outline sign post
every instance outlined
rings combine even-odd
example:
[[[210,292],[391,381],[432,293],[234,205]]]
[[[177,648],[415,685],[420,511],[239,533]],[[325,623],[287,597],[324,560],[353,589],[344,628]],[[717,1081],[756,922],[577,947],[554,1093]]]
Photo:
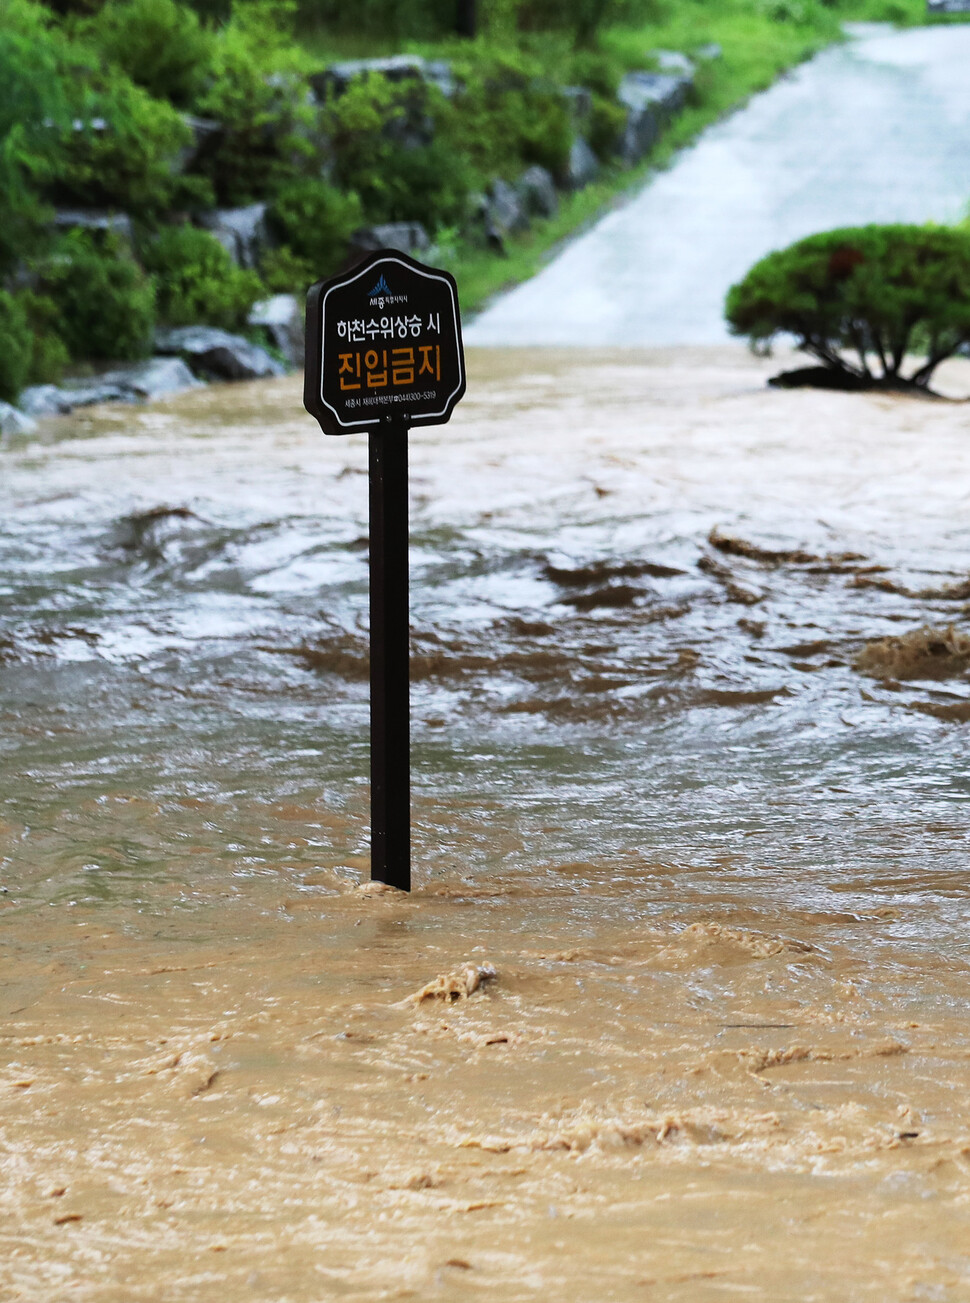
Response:
[[[347,273],[311,287],[307,302],[304,406],[328,435],[369,433],[370,591],[371,859],[371,878],[410,891],[410,759],[407,436],[409,427],[446,423],[466,388],[457,287],[449,273],[422,265],[403,253],[387,250],[372,254]]]

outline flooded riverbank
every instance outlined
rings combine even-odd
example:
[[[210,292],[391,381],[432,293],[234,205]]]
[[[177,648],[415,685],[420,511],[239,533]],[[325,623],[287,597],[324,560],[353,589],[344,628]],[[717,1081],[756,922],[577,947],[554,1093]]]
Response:
[[[694,352],[475,354],[469,396],[450,426],[412,436],[416,891],[410,899],[361,894],[366,873],[366,444],[322,437],[301,410],[296,380],[194,393],[154,409],[93,412],[0,452],[2,626],[0,644],[3,1063],[0,1105],[4,1171],[0,1299],[461,1298],[487,1289],[504,1299],[963,1298],[970,1282],[963,1232],[970,1194],[967,999],[967,675],[957,631],[966,626],[970,416],[962,405],[899,398],[765,390],[771,366],[730,348]],[[411,1000],[435,977],[496,968],[469,998]],[[942,378],[956,392],[970,390],[970,364],[953,364]]]
[[[534,277],[498,298],[469,327],[465,340],[478,345],[624,345],[719,344],[728,338],[723,307],[727,291],[763,256],[818,231],[874,223],[958,222],[964,215],[970,193],[970,27],[958,26],[897,30],[882,24],[850,24],[847,44],[823,51],[713,127],[633,197],[572,242]]]

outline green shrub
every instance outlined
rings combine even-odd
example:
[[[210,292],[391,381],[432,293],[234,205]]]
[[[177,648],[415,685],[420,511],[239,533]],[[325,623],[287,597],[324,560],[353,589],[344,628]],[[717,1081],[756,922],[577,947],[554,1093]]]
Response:
[[[257,274],[237,267],[230,254],[210,232],[186,225],[168,228],[142,249],[142,260],[146,268],[154,275],[157,313],[161,320],[172,326],[205,323],[229,329],[243,325],[253,304],[260,296],[263,288]]]
[[[93,75],[82,69],[85,79],[76,109],[76,123],[62,135],[63,158],[54,192],[57,198],[86,205],[117,207],[132,214],[153,215],[168,208],[179,188],[178,156],[192,140],[191,130],[171,104],[155,99],[118,71]]]
[[[571,83],[586,87],[598,95],[608,100],[614,100],[620,84],[620,74],[615,62],[604,55],[594,51],[585,50],[575,53],[571,58],[568,69],[568,78]]]
[[[318,269],[316,264],[298,255],[289,246],[283,245],[266,251],[261,262],[261,273],[263,282],[267,290],[272,293],[293,293],[301,295],[317,280],[326,275],[329,270],[335,271],[339,269],[338,263],[323,270]]]
[[[88,28],[98,47],[135,82],[154,96],[168,99],[178,105],[189,105],[199,87],[212,51],[212,37],[202,26],[193,10],[175,0],[109,0]]]
[[[403,39],[428,39],[454,31],[455,0],[358,0],[351,6],[344,0],[298,0],[298,13],[302,24],[310,26],[321,26],[330,30],[350,32],[355,35],[366,34],[397,42]],[[484,0],[486,6],[493,0]]]
[[[32,337],[32,351],[27,381],[31,384],[58,383],[70,361],[70,353],[61,335],[61,313],[59,307],[49,296],[30,291],[23,291],[17,296],[25,311]]]
[[[39,269],[44,290],[56,301],[60,324],[59,330],[73,358],[137,360],[150,354],[155,318],[154,286],[121,240],[112,233],[100,235],[75,230],[62,238],[51,255]]]
[[[343,192],[320,180],[306,179],[290,184],[279,194],[268,212],[271,227],[285,247],[308,268],[311,281],[338,270],[346,255],[349,237],[361,224],[363,217],[360,200],[353,191]]]
[[[926,388],[937,365],[970,341],[970,230],[902,225],[872,226],[837,230],[806,238],[761,260],[727,295],[726,314],[731,331],[748,336],[754,346],[766,350],[778,334],[793,334],[799,346],[835,374],[855,383],[903,383]],[[926,359],[905,378],[901,370],[907,355],[919,351]]]
[[[58,166],[58,129],[64,130],[71,116],[59,68],[64,46],[51,26],[50,16],[42,7],[27,0],[5,0],[0,33],[0,211],[0,272],[8,269],[21,257],[34,253],[43,233],[44,208],[38,194],[43,182],[53,176]]]
[[[355,79],[347,91],[325,108],[322,121],[333,151],[333,176],[338,188],[359,194],[364,214],[371,221],[419,221],[430,228],[458,221],[464,213],[471,181],[461,148],[453,140],[454,111],[437,90],[417,81],[394,85],[381,75],[366,75]]]
[[[611,100],[606,99],[594,94],[589,129],[589,143],[595,154],[604,162],[614,155],[627,119],[627,112],[624,107]]]
[[[33,341],[26,312],[15,296],[5,290],[0,290],[0,400],[14,402],[28,378],[33,348]]]
[[[615,0],[520,0],[518,14],[518,24],[521,30],[530,31],[553,29],[559,28],[570,33],[576,45],[589,45],[598,31],[608,23],[616,20],[619,15],[620,7]]]
[[[506,51],[471,60],[455,60],[454,69],[462,85],[444,121],[442,137],[481,175],[512,175],[524,163],[538,163],[559,177],[567,170],[572,134],[569,109],[558,85],[544,77],[540,66],[521,53]]]
[[[217,35],[211,61],[211,77],[206,89],[195,101],[198,112],[223,124],[223,130],[202,153],[195,168],[210,180],[219,203],[236,206],[271,196],[290,179],[322,163],[317,140],[317,109],[308,101],[303,55],[287,36],[286,15],[279,5],[250,2],[237,8],[232,19]]]

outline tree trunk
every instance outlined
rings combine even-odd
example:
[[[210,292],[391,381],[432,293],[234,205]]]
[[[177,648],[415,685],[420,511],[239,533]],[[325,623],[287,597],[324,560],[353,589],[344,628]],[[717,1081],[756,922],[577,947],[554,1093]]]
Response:
[[[472,40],[477,34],[477,0],[456,0],[456,13],[455,30],[458,35]]]

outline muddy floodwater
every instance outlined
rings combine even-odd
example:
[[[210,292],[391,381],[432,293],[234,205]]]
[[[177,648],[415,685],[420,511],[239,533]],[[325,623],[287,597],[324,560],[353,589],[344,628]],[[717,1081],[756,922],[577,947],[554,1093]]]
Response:
[[[40,1301],[441,1300],[965,1300],[970,1298],[970,840],[970,513],[970,407],[954,403],[765,389],[771,366],[730,347],[689,352],[486,352],[471,356],[469,394],[451,425],[411,437],[415,892],[367,893],[366,441],[324,438],[301,410],[298,379],[206,390],[152,408],[91,411],[0,450],[0,975],[0,1299]],[[942,374],[950,392],[970,392],[970,362]]]

